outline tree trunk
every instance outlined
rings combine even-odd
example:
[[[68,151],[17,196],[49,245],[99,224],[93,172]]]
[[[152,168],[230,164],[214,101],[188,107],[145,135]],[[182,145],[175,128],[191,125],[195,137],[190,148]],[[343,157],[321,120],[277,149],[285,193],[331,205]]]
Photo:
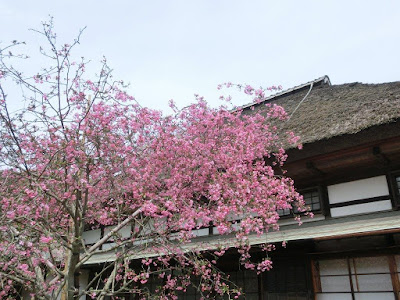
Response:
[[[79,292],[79,271],[76,267],[79,261],[80,249],[80,244],[75,241],[71,245],[73,249],[69,251],[66,262],[65,269],[65,283],[63,291],[61,295],[61,300],[72,300],[77,299]]]

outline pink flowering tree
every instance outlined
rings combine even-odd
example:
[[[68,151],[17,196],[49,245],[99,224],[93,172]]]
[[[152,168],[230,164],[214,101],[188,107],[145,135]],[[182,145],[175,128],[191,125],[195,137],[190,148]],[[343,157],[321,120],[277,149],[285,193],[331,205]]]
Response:
[[[175,299],[178,292],[184,292],[197,279],[195,287],[204,298],[225,295],[237,298],[241,293],[218,268],[218,262],[229,248],[237,249],[241,264],[260,273],[272,267],[267,255],[261,259],[252,257],[248,240],[251,234],[259,235],[278,228],[279,210],[296,206],[303,211],[304,205],[300,195],[295,191],[292,179],[285,177],[282,167],[286,159],[284,147],[298,142],[294,134],[279,132],[280,125],[287,117],[282,107],[266,104],[261,112],[244,113],[241,109],[232,110],[225,106],[211,109],[200,96],[191,106],[180,110],[171,102],[172,114],[165,116],[159,111],[144,108],[125,92],[124,82],[114,80],[105,59],[97,76],[87,77],[85,60],[74,62],[70,53],[79,42],[79,37],[71,44],[58,45],[51,21],[40,32],[48,43],[40,50],[48,65],[32,76],[21,72],[12,66],[15,60],[26,62],[27,57],[17,54],[19,42],[0,48],[0,299],[15,298],[22,293],[40,299],[76,299],[88,295],[97,299],[129,293],[148,299],[151,292],[160,299]],[[212,248],[197,243],[193,232],[204,227],[212,227],[233,242]],[[96,271],[83,286],[79,280],[93,257],[105,253],[113,254],[113,258],[98,264]],[[100,238],[88,245],[83,232],[105,227],[110,229]],[[238,86],[252,99],[259,102],[265,99],[264,90],[245,86]],[[146,285],[151,278],[158,278],[161,283],[153,292]],[[128,225],[131,231],[128,236],[120,234]],[[15,111],[12,107],[16,102],[23,108]],[[264,244],[263,251],[269,251],[271,247]]]

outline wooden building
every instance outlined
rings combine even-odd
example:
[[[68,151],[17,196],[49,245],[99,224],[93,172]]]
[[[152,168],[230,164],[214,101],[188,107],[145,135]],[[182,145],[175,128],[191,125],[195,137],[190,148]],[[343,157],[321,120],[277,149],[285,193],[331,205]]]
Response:
[[[292,130],[302,138],[303,150],[288,149],[289,158],[285,168],[315,215],[313,219],[305,218],[301,227],[291,217],[292,211],[281,211],[280,231],[249,238],[256,254],[258,245],[266,242],[276,243],[277,249],[271,253],[274,269],[259,276],[252,272],[240,270],[229,258],[229,253],[220,267],[231,275],[231,279],[244,288],[246,299],[277,300],[400,300],[399,274],[400,268],[400,161],[400,82],[377,84],[354,83],[331,86],[329,77],[325,76],[270,97],[265,101],[283,106],[291,117],[285,124],[284,130]],[[206,229],[198,233],[197,243],[206,244],[210,247],[214,244],[232,242],[227,238],[219,237],[215,231]],[[98,255],[87,262],[87,267],[114,259],[110,256]],[[181,299],[198,299],[194,290],[182,295]],[[262,109],[263,102],[254,108]],[[286,241],[286,247],[282,247],[282,241]],[[248,112],[253,104],[245,108]]]

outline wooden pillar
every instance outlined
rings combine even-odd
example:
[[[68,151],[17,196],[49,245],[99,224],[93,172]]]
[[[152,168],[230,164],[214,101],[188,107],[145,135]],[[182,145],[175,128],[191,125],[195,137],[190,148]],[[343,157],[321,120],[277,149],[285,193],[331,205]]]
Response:
[[[395,296],[395,300],[399,300],[400,298],[399,294],[400,290],[400,286],[399,279],[397,271],[397,264],[394,255],[389,255],[391,256],[388,256],[389,269],[390,269],[392,283]]]
[[[322,291],[320,277],[319,266],[318,261],[314,260],[311,260],[311,272],[312,278],[313,290],[314,300],[318,299],[317,298],[317,293],[323,292]]]

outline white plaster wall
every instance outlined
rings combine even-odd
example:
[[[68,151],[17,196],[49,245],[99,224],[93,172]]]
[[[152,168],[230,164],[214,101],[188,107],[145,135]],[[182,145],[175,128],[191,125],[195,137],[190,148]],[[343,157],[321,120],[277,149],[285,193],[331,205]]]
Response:
[[[367,203],[351,205],[352,206],[347,206],[335,208],[331,208],[331,216],[334,217],[339,217],[351,215],[369,213],[381,211],[390,210],[392,209],[392,205],[390,200],[382,200],[384,201],[379,201]]]
[[[131,235],[131,225],[129,224],[121,228],[118,232],[119,235],[123,238],[129,238]],[[115,228],[115,226],[107,226],[104,231],[104,235],[107,235],[111,230]],[[112,238],[111,239],[112,241]]]
[[[89,271],[87,270],[81,270],[81,273],[79,277],[79,292],[82,292],[87,286],[89,282]],[[80,300],[84,300],[86,299],[86,295],[84,295],[80,297]]]
[[[359,180],[328,186],[329,203],[332,204],[345,202],[355,200],[370,198],[381,196],[389,195],[389,189],[385,175],[380,176]]]
[[[82,236],[85,242],[85,244],[93,244],[97,242],[100,239],[101,235],[101,230],[99,229],[94,229],[96,230],[92,230],[83,232]]]

